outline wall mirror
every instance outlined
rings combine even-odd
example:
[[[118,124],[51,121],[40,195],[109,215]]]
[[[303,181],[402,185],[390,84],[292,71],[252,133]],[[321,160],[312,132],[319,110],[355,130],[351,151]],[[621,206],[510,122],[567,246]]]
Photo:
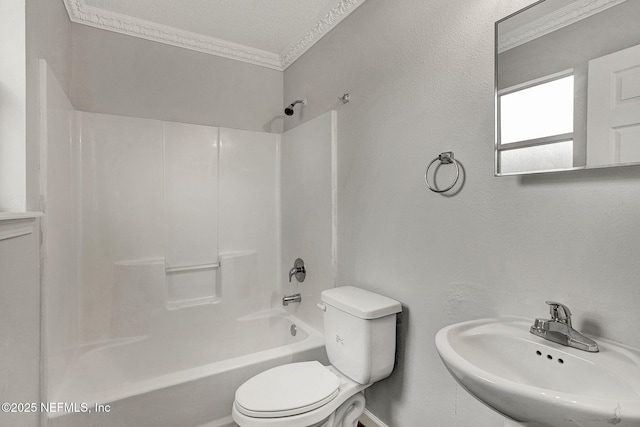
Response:
[[[640,164],[640,0],[542,0],[496,23],[496,118],[495,175],[508,175]]]

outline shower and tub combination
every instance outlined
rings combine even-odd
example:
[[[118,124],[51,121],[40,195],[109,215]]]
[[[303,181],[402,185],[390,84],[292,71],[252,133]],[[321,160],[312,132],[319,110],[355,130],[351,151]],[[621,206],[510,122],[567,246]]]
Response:
[[[287,363],[312,360],[328,363],[322,333],[322,316],[316,306],[323,290],[333,286],[335,263],[336,113],[331,111],[283,134],[257,132],[76,111],[43,60],[41,64],[42,159],[43,242],[42,247],[43,318],[42,401],[76,403],[65,411],[46,415],[45,426],[124,425],[149,426],[204,425],[209,427],[230,425],[235,389],[249,378],[266,369]],[[307,267],[305,283],[286,280],[295,259],[302,256]],[[283,297],[298,294],[302,299],[283,307]]]

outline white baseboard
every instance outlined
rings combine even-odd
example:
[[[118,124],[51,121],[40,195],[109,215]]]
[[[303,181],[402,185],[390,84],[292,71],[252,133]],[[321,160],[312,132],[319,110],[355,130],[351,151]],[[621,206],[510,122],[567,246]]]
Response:
[[[228,416],[226,417],[199,425],[198,427],[237,427],[237,426],[233,421],[232,416]]]
[[[369,411],[365,408],[364,412],[361,417],[360,416],[359,422],[366,427],[389,427]]]

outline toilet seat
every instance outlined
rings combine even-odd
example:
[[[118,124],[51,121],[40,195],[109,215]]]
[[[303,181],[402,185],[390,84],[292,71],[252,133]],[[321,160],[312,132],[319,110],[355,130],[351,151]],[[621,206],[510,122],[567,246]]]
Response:
[[[253,377],[237,389],[235,399],[236,409],[241,413],[250,417],[263,418],[276,418],[296,415],[311,411],[325,405],[336,397],[340,390],[340,379],[332,372],[317,361],[293,363],[276,367],[265,371]]]

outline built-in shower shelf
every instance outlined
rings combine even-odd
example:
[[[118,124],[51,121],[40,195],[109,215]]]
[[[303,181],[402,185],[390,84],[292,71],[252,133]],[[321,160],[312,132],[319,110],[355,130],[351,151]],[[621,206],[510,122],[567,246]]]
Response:
[[[167,265],[165,259],[165,281],[167,289],[166,300],[166,306],[168,310],[174,310],[209,304],[215,304],[221,302],[220,293],[220,280],[219,276],[221,263],[219,261],[201,264],[191,264],[176,266]]]
[[[182,272],[191,271],[205,270],[210,269],[216,269],[220,267],[220,263],[216,261],[216,263],[193,265],[182,266],[170,267],[165,268],[165,272],[168,273]]]

